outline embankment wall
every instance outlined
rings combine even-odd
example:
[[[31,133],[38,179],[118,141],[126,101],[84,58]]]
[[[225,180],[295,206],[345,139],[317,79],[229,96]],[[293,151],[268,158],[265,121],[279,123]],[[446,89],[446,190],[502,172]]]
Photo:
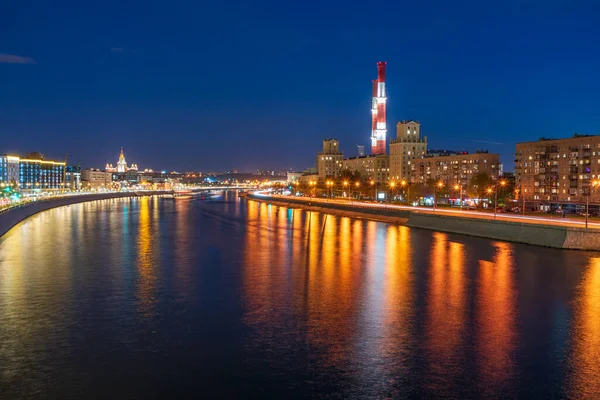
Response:
[[[348,204],[313,202],[297,199],[276,199],[249,194],[247,198],[281,206],[304,209],[310,211],[315,211],[344,216],[367,219],[390,223],[405,225],[411,227],[486,238],[555,248],[600,251],[600,230],[554,225],[548,225],[536,223],[506,221],[432,214],[416,211],[369,207],[358,204]]]
[[[118,198],[139,196],[139,194],[132,192],[120,192],[118,193],[104,193],[84,195],[68,196],[41,201],[33,202],[0,213],[0,238],[7,232],[20,222],[33,215],[52,208],[91,201]],[[144,195],[162,194],[162,192],[144,192]]]

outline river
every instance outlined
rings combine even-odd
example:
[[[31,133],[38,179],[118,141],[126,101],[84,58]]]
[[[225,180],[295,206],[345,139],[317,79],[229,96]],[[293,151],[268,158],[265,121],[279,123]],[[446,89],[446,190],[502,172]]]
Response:
[[[600,398],[600,254],[558,250],[435,232],[278,207],[241,199],[232,191],[211,199],[150,197],[96,201],[53,209],[28,218],[0,239],[0,398],[305,398]]]

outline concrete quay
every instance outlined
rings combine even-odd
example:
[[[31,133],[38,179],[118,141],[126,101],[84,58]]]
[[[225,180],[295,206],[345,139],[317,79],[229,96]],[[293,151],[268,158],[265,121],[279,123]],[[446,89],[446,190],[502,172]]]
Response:
[[[156,192],[126,192],[104,193],[77,195],[54,198],[46,200],[31,202],[24,205],[6,210],[0,213],[0,238],[17,224],[29,217],[40,212],[53,208],[84,202],[118,198],[143,196],[161,194],[165,194],[165,192],[158,191]]]
[[[450,233],[454,233],[491,239],[555,248],[566,249],[600,251],[600,230],[594,227],[589,229],[578,226],[571,226],[559,223],[553,224],[542,219],[505,220],[500,218],[495,220],[488,214],[483,214],[479,216],[464,214],[449,215],[443,211],[436,212],[417,210],[412,210],[408,207],[394,207],[376,206],[358,202],[352,203],[335,201],[329,202],[318,199],[313,199],[260,195],[249,193],[246,198],[253,200],[290,208],[298,208],[335,215],[366,219],[418,228]]]

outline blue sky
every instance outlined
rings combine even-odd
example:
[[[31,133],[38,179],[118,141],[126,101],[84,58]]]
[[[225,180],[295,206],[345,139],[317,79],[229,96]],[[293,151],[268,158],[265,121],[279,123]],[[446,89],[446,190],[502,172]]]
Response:
[[[196,1],[192,2],[110,1],[98,2],[64,2],[20,1],[4,5],[0,17],[0,152],[43,151],[48,157],[61,158],[70,150],[72,161],[90,167],[101,167],[106,161],[115,162],[122,145],[129,160],[143,167],[174,170],[203,170],[275,168],[304,168],[312,165],[323,137],[337,137],[347,155],[355,155],[357,144],[369,145],[371,80],[376,77],[376,61],[388,61],[388,135],[395,135],[395,122],[405,119],[418,119],[431,147],[473,151],[482,147],[501,154],[506,170],[512,170],[514,143],[546,136],[563,137],[578,133],[600,133],[600,3],[592,1],[549,0],[376,2],[362,1]]]

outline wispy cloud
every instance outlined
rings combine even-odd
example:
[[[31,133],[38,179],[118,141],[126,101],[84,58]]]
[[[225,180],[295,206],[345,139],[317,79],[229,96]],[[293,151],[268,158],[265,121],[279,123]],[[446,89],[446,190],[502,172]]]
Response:
[[[483,143],[495,145],[502,145],[502,143],[500,142],[489,141],[483,140],[471,140],[472,142]]]
[[[11,54],[0,53],[0,64],[4,63],[5,64],[34,64],[36,63],[33,59],[29,57],[25,57]]]
[[[126,51],[126,49],[118,47],[111,47],[110,50],[112,52],[118,53],[122,53]]]

